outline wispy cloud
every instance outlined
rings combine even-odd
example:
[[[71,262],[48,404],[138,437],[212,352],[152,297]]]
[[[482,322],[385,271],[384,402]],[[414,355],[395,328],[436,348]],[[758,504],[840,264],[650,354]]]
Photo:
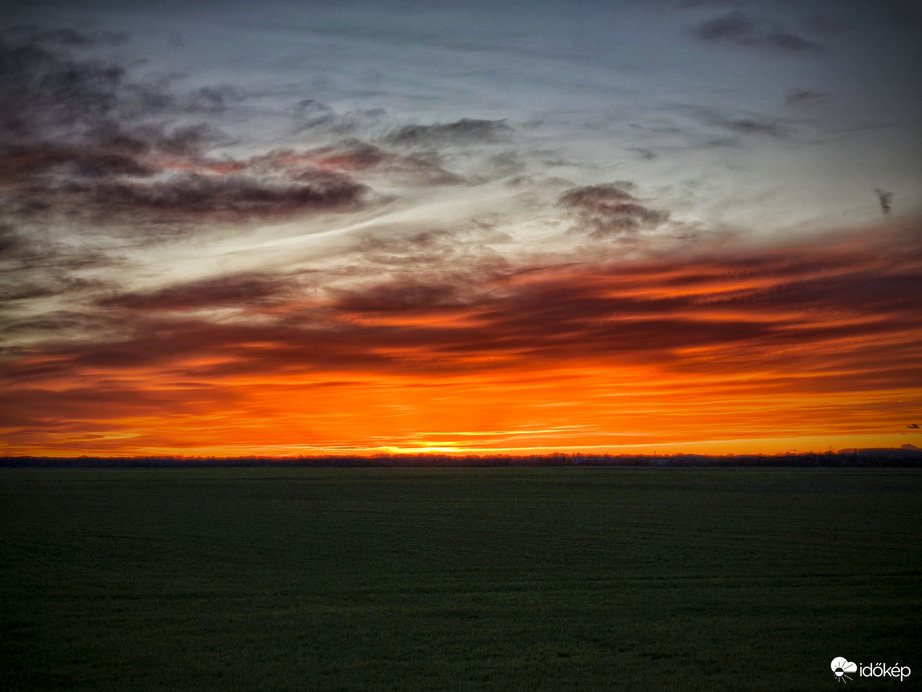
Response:
[[[465,145],[495,141],[511,134],[514,130],[502,121],[464,118],[452,123],[443,123],[428,125],[421,125],[417,124],[404,126],[394,131],[388,136],[388,140],[400,144],[410,146],[426,146],[450,144]]]
[[[98,310],[112,311],[112,332],[81,343],[50,343],[9,353],[1,372],[9,392],[20,392],[17,417],[35,420],[71,416],[58,402],[72,400],[61,392],[86,390],[87,382],[96,382],[95,401],[108,391],[115,401],[136,393],[138,402],[187,397],[185,381],[215,393],[230,386],[234,398],[246,396],[234,383],[242,379],[269,387],[280,378],[333,378],[361,374],[362,382],[344,386],[356,396],[368,386],[394,378],[425,378],[451,391],[461,377],[469,387],[504,373],[578,372],[598,386],[619,370],[641,368],[679,388],[687,386],[699,391],[697,405],[704,412],[724,399],[740,378],[765,396],[808,397],[838,393],[843,401],[829,410],[851,411],[852,401],[913,388],[918,384],[917,347],[922,325],[913,297],[922,289],[922,253],[910,228],[848,233],[764,250],[697,248],[691,253],[641,261],[567,263],[443,275],[437,281],[399,276],[346,291],[318,291],[295,277],[233,276],[178,285],[152,292],[115,295],[98,301]],[[232,416],[231,409],[211,402],[208,416]],[[14,443],[22,433],[9,429],[7,442]],[[791,419],[775,418],[777,425],[792,425]],[[270,425],[257,415],[250,424]],[[706,380],[713,393],[698,388]]]
[[[785,52],[796,53],[815,51],[819,48],[817,44],[788,31],[778,24],[757,18],[745,12],[734,10],[719,17],[700,23],[692,28],[692,34],[701,41],[730,44],[744,47],[777,49]]]
[[[672,3],[666,16],[644,3],[599,4],[597,14],[567,10],[549,19],[515,4],[494,10],[434,8],[420,15],[274,6],[209,28],[189,17],[185,44],[166,35],[177,23],[161,19],[159,35],[128,15],[109,16],[112,26],[141,31],[134,41],[121,32],[26,27],[3,32],[0,46],[0,262],[0,445],[23,452],[288,451],[454,448],[593,448],[645,442],[866,434],[905,424],[919,381],[921,257],[910,166],[888,165],[887,137],[909,141],[906,131],[817,138],[828,111],[842,109],[856,122],[858,85],[879,87],[879,71],[829,73],[858,14],[850,10],[837,33],[792,9],[709,1]],[[778,71],[779,54],[810,57],[818,70]],[[886,221],[876,217],[865,171],[880,171],[878,200]]]
[[[572,230],[581,233],[587,233],[590,238],[603,239],[635,234],[642,228],[654,228],[668,220],[668,213],[648,208],[639,203],[634,196],[614,184],[575,188],[567,191],[560,198],[560,204],[565,207],[577,211],[577,220]]]

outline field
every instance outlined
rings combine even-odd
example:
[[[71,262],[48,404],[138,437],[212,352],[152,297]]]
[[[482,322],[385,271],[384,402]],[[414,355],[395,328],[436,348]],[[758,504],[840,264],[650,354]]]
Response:
[[[826,469],[373,469],[207,469],[0,470],[1,690],[537,690],[578,689],[785,690],[837,689],[830,659],[909,665],[913,675],[905,683],[855,678],[849,689],[911,689],[922,680],[922,472],[912,470]]]

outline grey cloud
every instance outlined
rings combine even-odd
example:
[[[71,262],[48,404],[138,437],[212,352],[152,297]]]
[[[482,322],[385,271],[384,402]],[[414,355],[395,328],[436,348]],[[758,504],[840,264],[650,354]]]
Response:
[[[23,250],[27,245],[23,238],[18,234],[13,226],[8,224],[0,224],[0,260],[17,254]]]
[[[734,135],[763,135],[778,138],[787,138],[790,134],[790,123],[776,118],[768,118],[757,114],[747,113],[729,116],[718,112],[711,108],[694,105],[682,104],[672,107],[675,111],[685,114],[706,125],[730,132]],[[723,141],[724,145],[732,143],[732,141]]]
[[[501,120],[486,120],[465,118],[452,123],[425,125],[408,125],[398,129],[388,136],[388,141],[409,146],[429,146],[451,144],[466,144],[496,141],[512,133],[513,129]]]
[[[512,239],[508,234],[485,226],[479,226],[474,228],[446,230],[428,230],[411,233],[402,233],[391,236],[382,234],[363,236],[357,249],[366,261],[378,268],[396,268],[405,267],[417,271],[426,266],[439,268],[454,267],[454,272],[466,267],[479,273],[488,273],[491,267],[497,269],[507,267],[507,262],[489,245],[507,243]]]
[[[294,112],[295,123],[298,129],[307,129],[324,126],[329,126],[335,123],[336,119],[336,115],[330,107],[313,99],[305,99],[300,101],[295,105]]]
[[[61,28],[49,30],[45,30],[36,25],[19,25],[9,29],[7,33],[12,36],[25,37],[32,41],[76,47],[103,45],[110,46],[123,44],[129,40],[129,35],[121,32],[102,30],[87,32],[82,32],[69,28]]]
[[[90,316],[85,313],[72,310],[55,310],[44,313],[39,316],[8,320],[4,324],[4,333],[8,335],[14,334],[19,335],[30,333],[42,333],[46,336],[50,334],[63,333],[80,329],[96,328],[100,326],[97,316]]]
[[[222,307],[247,307],[277,302],[292,294],[297,288],[297,282],[288,277],[273,276],[260,273],[247,273],[183,283],[154,291],[121,293],[97,299],[96,304],[103,307],[151,312],[192,310]]]
[[[76,342],[46,344],[0,362],[0,376],[11,382],[69,375],[95,377],[127,367],[169,368],[178,377],[191,379],[233,373],[261,373],[358,371],[447,372],[469,369],[472,356],[478,369],[545,365],[558,360],[595,358],[680,365],[686,370],[700,363],[687,347],[719,348],[725,372],[752,372],[754,366],[785,375],[797,359],[806,372],[830,366],[826,346],[863,338],[834,364],[840,386],[876,386],[884,376],[892,387],[911,388],[905,367],[916,367],[915,342],[903,338],[922,326],[915,299],[920,287],[918,239],[907,234],[889,233],[871,243],[866,233],[840,239],[826,238],[765,253],[751,249],[669,255],[637,262],[519,266],[493,276],[473,266],[443,273],[389,273],[363,285],[325,292],[309,310],[279,309],[271,302],[298,288],[255,273],[190,283],[150,293],[113,297],[112,308],[122,308],[123,328]],[[264,318],[244,323],[163,311],[243,304],[263,313]],[[572,198],[591,208],[623,203],[625,193],[599,186],[572,190]],[[881,367],[879,345],[861,346],[870,336],[892,339],[897,336],[885,369]],[[407,320],[407,316],[428,314],[466,318],[455,320]],[[441,236],[418,239],[419,243],[441,244]],[[911,257],[907,259],[904,236],[909,238]],[[840,375],[851,370],[847,383]]]
[[[633,147],[628,149],[637,153],[639,157],[645,160],[650,161],[654,160],[658,158],[658,154],[653,150],[649,148],[645,147]]]
[[[784,133],[783,129],[776,122],[762,119],[744,118],[719,122],[717,123],[736,132],[747,134],[765,134],[780,138]]]
[[[292,115],[295,133],[308,132],[312,134],[331,133],[341,135],[352,133],[358,130],[379,128],[386,113],[383,109],[378,108],[353,110],[345,112],[339,112],[327,105],[314,99],[304,99],[297,102],[293,109]]]
[[[390,177],[418,184],[450,184],[462,182],[462,178],[442,168],[435,157],[416,154],[402,155],[356,139],[348,139],[335,144],[298,153],[289,152],[290,156],[299,157],[316,165],[344,171],[365,171],[388,174]]]
[[[790,52],[804,52],[818,49],[818,45],[792,33],[775,24],[757,19],[743,12],[736,10],[719,17],[694,26],[691,31],[694,36],[703,42],[720,42],[749,47],[768,47]]]
[[[438,285],[428,281],[403,277],[400,281],[389,281],[361,291],[343,291],[338,293],[337,309],[349,313],[379,313],[388,314],[406,312],[415,312],[424,313],[451,307],[456,308],[464,305],[466,301],[463,295],[456,286],[449,284]]]
[[[218,176],[196,173],[171,174],[167,179],[148,183],[138,183],[122,181],[92,185],[71,185],[70,190],[88,194],[95,202],[97,209],[105,213],[123,210],[128,213],[143,207],[149,212],[161,212],[183,216],[204,213],[224,214],[232,216],[261,215],[307,209],[343,209],[359,205],[367,188],[343,176],[326,173],[314,175],[302,172],[295,181],[262,179],[244,175],[230,175]]]
[[[739,6],[739,0],[680,0],[676,6],[680,9],[695,9],[700,7],[719,6]]]
[[[26,301],[63,294],[76,295],[82,293],[96,291],[106,286],[105,282],[97,280],[89,279],[66,275],[62,276],[50,271],[15,272],[8,281],[0,281],[0,302],[5,303],[7,308],[15,301]],[[67,267],[54,267],[59,271]]]
[[[639,203],[635,197],[623,189],[624,185],[596,185],[570,189],[560,196],[559,204],[576,212],[577,217],[572,232],[585,233],[591,238],[599,240],[632,235],[643,228],[653,228],[668,220],[669,213],[648,208]]]
[[[199,113],[210,115],[222,112],[245,98],[239,91],[227,86],[207,86],[185,92],[179,87],[176,77],[155,75],[143,77],[109,59],[87,56],[72,49],[76,39],[66,41],[54,40],[61,32],[70,37],[69,29],[56,32],[0,32],[0,99],[5,105],[0,121],[0,133],[6,146],[35,146],[52,142],[70,145],[100,143],[120,136],[142,141],[148,146],[182,146],[214,144],[218,130],[207,123],[179,123],[179,116]],[[100,43],[87,39],[86,46]],[[176,124],[171,128],[166,122],[171,120]]]
[[[790,92],[785,98],[785,104],[790,107],[816,103],[824,100],[828,97],[828,93],[806,89]]]
[[[106,151],[67,150],[60,152],[49,152],[40,157],[27,153],[18,167],[8,161],[7,165],[22,175],[12,187],[19,199],[20,212],[8,208],[8,216],[26,218],[45,213],[64,213],[72,220],[82,218],[97,223],[129,223],[138,230],[166,222],[183,224],[201,221],[206,214],[230,222],[300,211],[344,211],[362,206],[370,198],[369,188],[338,172],[306,167],[292,173],[275,171],[265,172],[247,170],[247,162],[190,159],[182,163],[188,170],[160,167]]]
[[[182,105],[183,109],[190,112],[200,112],[212,114],[221,113],[225,111],[233,104],[243,101],[245,97],[239,90],[229,86],[209,86],[195,90],[184,97]]]
[[[741,41],[756,34],[755,25],[747,16],[740,12],[731,12],[721,17],[705,22],[694,27],[693,32],[699,39],[706,41],[724,40]]]
[[[877,188],[874,192],[877,194],[882,214],[885,216],[889,216],[892,208],[892,203],[893,193]]]

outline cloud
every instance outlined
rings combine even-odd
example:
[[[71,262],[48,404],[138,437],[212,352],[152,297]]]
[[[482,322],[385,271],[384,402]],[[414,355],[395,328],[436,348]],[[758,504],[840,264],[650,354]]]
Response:
[[[266,165],[276,169],[284,169],[293,166],[311,166],[343,173],[372,173],[386,175],[389,181],[423,185],[455,184],[463,181],[461,177],[446,170],[438,164],[436,157],[416,154],[403,155],[357,139],[351,138],[326,146],[297,152],[289,150],[275,151],[251,161],[251,166]]]
[[[676,6],[680,9],[693,9],[701,7],[718,6],[723,6],[727,5],[734,6],[739,6],[739,0],[679,0]]]
[[[813,363],[818,354],[837,352],[868,369],[860,344],[922,329],[913,297],[922,291],[921,257],[900,257],[896,249],[883,255],[865,240],[845,238],[826,246],[820,243],[796,245],[769,252],[703,253],[640,261],[546,265],[526,271],[521,266],[476,264],[435,273],[393,274],[345,288],[314,286],[306,303],[303,279],[243,274],[185,283],[149,292],[108,295],[96,300],[102,310],[119,309],[124,337],[44,348],[42,374],[55,362],[66,372],[87,365],[106,368],[168,366],[201,374],[199,362],[224,362],[238,372],[264,373],[291,370],[453,371],[465,368],[473,356],[496,367],[603,358],[682,365],[685,350],[724,349],[720,367],[732,369],[734,360],[772,369],[797,368],[797,359]],[[575,191],[573,195],[604,206],[617,194],[607,189]],[[243,321],[213,321],[207,314],[193,315],[193,311],[235,308]],[[891,345],[887,366],[908,365],[910,353],[896,342]],[[17,377],[34,371],[13,365]]]
[[[488,120],[464,118],[452,123],[425,125],[412,124],[399,128],[388,135],[388,141],[406,146],[463,145],[497,141],[510,135],[514,131],[503,120]]]
[[[416,272],[429,270],[446,273],[482,270],[488,266],[508,268],[509,263],[494,246],[504,246],[512,241],[512,237],[504,232],[483,224],[476,224],[463,228],[433,229],[411,232],[400,229],[395,233],[366,234],[360,237],[356,249],[368,264],[371,272],[377,276],[382,270],[401,269]]]
[[[17,233],[14,227],[8,224],[0,224],[0,259],[4,259],[20,252],[27,244],[23,238]]]
[[[797,402],[814,401],[820,418],[837,427],[870,397],[886,391],[892,415],[911,416],[904,394],[919,386],[917,349],[922,323],[914,298],[922,289],[922,256],[916,224],[900,223],[807,239],[769,248],[741,243],[701,243],[639,259],[548,256],[541,262],[484,263],[478,254],[456,256],[451,266],[408,272],[368,264],[331,282],[320,275],[241,273],[183,282],[149,291],[97,290],[79,314],[59,314],[60,321],[91,320],[81,339],[58,337],[53,324],[21,324],[45,339],[8,347],[0,361],[0,383],[18,406],[2,414],[30,426],[26,437],[55,436],[70,425],[75,432],[119,427],[118,419],[136,414],[148,416],[153,430],[172,414],[190,431],[205,414],[210,425],[246,414],[247,426],[272,426],[275,389],[337,380],[337,406],[359,406],[365,415],[400,401],[421,402],[420,386],[463,397],[479,382],[499,383],[528,381],[533,390],[523,407],[541,405],[543,392],[561,392],[552,378],[581,383],[580,400],[592,401],[627,375],[643,379],[643,392],[618,388],[620,395],[650,400],[652,386],[663,393],[662,401],[694,403],[702,413],[726,410],[728,401],[763,401],[761,426],[791,425],[776,416]],[[434,233],[389,246],[387,238],[368,238],[366,262],[377,253],[409,254],[412,244],[438,255],[450,244],[451,233]],[[626,203],[622,188],[572,189],[572,199],[591,209]],[[93,413],[74,411],[75,401],[94,401]],[[443,416],[452,403],[426,399]],[[606,417],[618,402],[605,399]],[[279,415],[296,416],[287,403]]]
[[[877,188],[874,192],[877,194],[882,214],[885,216],[889,216],[892,206],[893,193]]]
[[[699,41],[725,43],[747,47],[767,47],[793,53],[815,51],[820,47],[816,44],[789,32],[778,25],[755,18],[741,11],[736,10],[692,27],[692,33]]]
[[[200,309],[243,308],[267,305],[280,302],[297,290],[298,283],[294,278],[258,273],[230,275],[182,283],[153,291],[141,292],[125,292],[98,298],[95,302],[98,306],[106,308],[119,308],[147,313],[154,313],[162,311],[188,311]]]
[[[47,145],[13,151],[0,160],[0,185],[15,193],[23,205],[92,217],[96,221],[124,222],[129,219],[139,226],[166,221],[189,223],[203,220],[203,215],[234,221],[305,211],[339,211],[357,208],[370,199],[370,189],[341,172],[303,162],[297,166],[284,162],[282,155],[257,157],[249,160],[209,159],[197,155],[195,143],[202,140],[196,129],[177,132],[167,140],[122,139],[79,146]]]
[[[828,93],[807,89],[803,89],[790,92],[785,98],[785,105],[790,107],[816,103],[828,99]]]
[[[221,214],[226,217],[243,218],[305,209],[326,210],[356,207],[367,188],[344,177],[324,172],[313,173],[300,173],[296,181],[262,179],[236,174],[217,176],[200,173],[182,173],[170,175],[165,179],[143,184],[124,182],[86,187],[73,186],[80,192],[88,192],[94,199],[98,208],[109,212],[121,210],[128,214],[142,210],[153,213],[176,214],[183,217],[204,213]]]
[[[107,59],[75,56],[71,50],[76,41],[61,41],[59,32],[7,32],[0,36],[0,97],[5,105],[0,127],[6,145],[20,146],[52,141],[73,143],[90,141],[104,133],[143,123],[150,130],[156,119],[177,111],[180,102],[168,79],[160,78],[131,78],[127,69]],[[85,45],[99,45],[98,41],[86,40]]]
[[[770,118],[752,113],[735,113],[731,115],[727,115],[709,107],[685,104],[672,105],[671,110],[687,115],[704,124],[737,135],[745,136],[760,135],[782,139],[789,138],[789,124],[777,118]]]
[[[668,220],[669,216],[667,212],[650,209],[638,203],[636,198],[619,187],[610,184],[573,188],[560,195],[559,204],[576,212],[576,222],[572,229],[574,232],[585,233],[591,238],[599,240],[635,234],[643,228],[654,228]]]
[[[127,33],[102,30],[83,32],[69,28],[62,28],[46,30],[36,25],[18,25],[7,30],[8,35],[16,37],[27,37],[30,41],[34,42],[74,47],[99,46],[99,45],[112,46],[124,44],[130,39]]]
[[[85,35],[67,31],[21,30],[7,33],[0,43],[0,94],[9,106],[0,120],[0,134],[6,135],[0,148],[0,193],[8,195],[7,213],[49,211],[123,223],[129,219],[139,226],[162,222],[195,223],[206,214],[228,221],[303,211],[355,209],[368,199],[369,188],[340,171],[317,165],[286,166],[262,156],[246,160],[208,159],[206,152],[227,136],[208,122],[189,122],[185,115],[221,113],[244,98],[238,90],[220,86],[200,87],[185,94],[166,78],[131,79],[128,70],[105,60],[72,57],[67,48],[115,41],[109,34]],[[396,159],[404,168],[436,178],[439,167],[405,157]]]

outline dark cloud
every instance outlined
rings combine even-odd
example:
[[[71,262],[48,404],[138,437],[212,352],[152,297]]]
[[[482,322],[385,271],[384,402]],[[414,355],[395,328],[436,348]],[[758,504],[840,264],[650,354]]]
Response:
[[[828,97],[828,93],[806,89],[790,92],[785,98],[785,104],[790,107],[816,103],[823,101]]]
[[[221,215],[229,220],[306,210],[338,210],[357,207],[367,189],[343,176],[322,172],[314,175],[301,172],[295,181],[259,179],[251,176],[232,174],[219,176],[195,173],[174,174],[163,180],[147,183],[120,182],[88,186],[72,183],[70,189],[91,196],[99,209],[108,214],[122,212],[129,214],[141,211],[182,217],[204,214]]]
[[[452,123],[425,125],[407,125],[392,132],[388,137],[388,141],[407,146],[459,145],[498,141],[512,133],[513,129],[501,120],[486,120],[465,118]]]
[[[668,220],[669,213],[648,208],[639,203],[635,197],[620,187],[613,185],[596,185],[570,189],[561,195],[559,204],[576,212],[577,218],[573,231],[586,234],[591,238],[598,240],[634,234],[642,228],[653,228]]]
[[[776,378],[822,379],[822,388],[852,390],[885,386],[900,389],[913,388],[917,355],[912,336],[922,332],[916,297],[922,292],[922,252],[912,235],[889,230],[882,246],[880,231],[874,239],[867,234],[821,239],[765,252],[758,249],[688,254],[631,262],[492,267],[429,274],[393,274],[346,289],[314,294],[309,308],[298,305],[299,279],[245,274],[194,282],[150,292],[107,296],[99,304],[114,325],[93,339],[16,349],[5,357],[0,374],[8,383],[33,382],[35,387],[48,378],[91,376],[141,368],[189,381],[239,374],[268,376],[297,372],[452,373],[472,369],[537,368],[569,362],[644,363],[675,370],[714,369],[714,352],[719,351],[721,373],[773,372]],[[621,203],[626,192],[603,188],[570,191],[577,204],[595,207]],[[251,320],[217,320],[192,310],[244,307]]]
[[[700,40],[707,41],[729,40],[736,42],[743,40],[756,34],[756,30],[754,22],[741,12],[732,12],[718,18],[702,23],[694,28],[693,32]]]
[[[875,192],[878,198],[882,214],[885,216],[889,216],[892,206],[893,193],[877,188]]]
[[[44,342],[56,340],[69,334],[80,333],[94,333],[98,336],[104,333],[113,331],[113,326],[111,322],[97,314],[89,314],[85,311],[68,310],[63,309],[48,311],[39,316],[28,316],[10,317],[5,320],[3,332],[0,336],[0,343],[8,341],[9,337],[20,338],[35,338]]]
[[[205,152],[227,137],[208,122],[189,122],[187,115],[220,113],[244,98],[238,91],[224,86],[202,87],[184,94],[171,79],[162,77],[133,78],[125,68],[106,60],[75,57],[68,49],[122,41],[106,33],[82,34],[68,30],[42,31],[20,29],[0,37],[0,98],[7,106],[0,118],[0,193],[7,196],[5,211],[14,217],[46,211],[67,214],[71,219],[88,217],[94,222],[110,220],[124,222],[129,216],[137,226],[168,221],[189,222],[202,213],[220,213],[228,219],[312,209],[343,209],[356,205],[368,189],[340,173],[306,168],[293,176],[276,169],[267,175],[245,171],[252,163],[208,160]]]
[[[76,296],[83,292],[97,290],[101,287],[106,285],[103,281],[69,276],[45,276],[41,280],[19,279],[12,281],[0,281],[0,300],[4,303],[3,308],[11,307],[14,301],[35,299],[64,294]]]
[[[818,49],[817,45],[784,29],[778,25],[763,21],[737,10],[727,13],[720,17],[699,24],[692,28],[692,34],[701,41],[726,43],[749,47],[766,47],[779,49],[788,52],[804,52]]]
[[[215,114],[243,96],[228,87],[199,88],[186,95],[178,86],[175,79],[158,75],[140,76],[108,58],[75,53],[74,45],[90,46],[108,43],[89,36],[86,40],[77,40],[83,34],[62,30],[56,32],[0,32],[0,100],[5,104],[0,118],[0,132],[5,146],[33,146],[54,142],[68,145],[96,143],[105,138],[136,131],[135,137],[155,138],[164,136],[164,121],[185,113]],[[62,35],[71,36],[69,40],[59,40]]]
[[[349,313],[371,314],[375,313],[390,314],[407,312],[426,313],[462,306],[467,302],[458,286],[447,284],[436,284],[417,278],[404,278],[398,281],[388,282],[358,291],[354,290],[338,292],[337,309]]]
[[[290,278],[257,273],[247,273],[189,282],[153,291],[121,293],[96,299],[97,306],[147,312],[170,311],[183,311],[231,307],[242,308],[266,305],[281,302],[296,292],[297,282]]]
[[[25,38],[33,42],[62,45],[71,47],[104,46],[111,46],[120,45],[127,42],[130,37],[127,33],[102,30],[87,32],[82,32],[69,28],[62,28],[46,30],[36,25],[21,25],[9,28],[6,33],[12,37]]]
[[[279,154],[240,161],[230,159],[214,160],[198,156],[196,144],[205,136],[196,128],[184,128],[165,139],[145,141],[122,137],[95,146],[46,145],[14,150],[0,160],[0,193],[4,184],[24,205],[54,210],[98,222],[131,220],[137,226],[166,221],[181,223],[195,222],[204,214],[221,217],[224,221],[244,221],[255,217],[307,211],[347,210],[358,207],[368,199],[369,188],[344,174],[302,161],[296,166]]]
[[[0,177],[0,195],[6,194],[5,211],[10,218],[34,218],[42,214],[57,214],[94,223],[129,221],[151,238],[150,229],[169,230],[169,225],[202,223],[204,215],[220,217],[222,221],[246,221],[262,216],[312,211],[349,210],[362,206],[372,198],[369,187],[351,176],[382,175],[392,182],[415,185],[457,184],[464,179],[444,168],[431,146],[495,141],[513,130],[501,121],[463,119],[453,123],[420,126],[410,125],[390,134],[389,143],[402,146],[426,145],[427,153],[400,153],[356,139],[300,151],[276,151],[247,159],[209,158],[209,152],[229,138],[208,121],[195,122],[195,117],[221,114],[244,101],[247,96],[228,86],[207,86],[183,93],[173,78],[153,76],[143,79],[112,61],[75,57],[75,46],[106,45],[123,40],[107,34],[94,35],[24,29],[6,33],[0,42],[0,94],[10,106],[0,117]],[[303,127],[323,126],[334,132],[345,120],[317,100],[300,101],[295,115]]]
[[[4,104],[0,127],[6,145],[25,146],[51,142],[74,144],[98,143],[108,137],[123,135],[149,140],[148,144],[156,146],[156,139],[169,138],[164,121],[190,114],[216,115],[243,101],[246,96],[233,87],[218,85],[202,87],[186,92],[181,89],[177,78],[155,74],[144,76],[109,59],[99,50],[93,51],[94,57],[76,48],[106,46],[123,42],[127,37],[109,32],[78,33],[68,28],[52,31],[8,31],[0,33],[0,99]],[[207,127],[200,123],[198,134],[202,134]]]
[[[27,245],[24,239],[20,236],[12,225],[6,224],[0,224],[0,259],[5,259],[8,257],[19,254]]]
[[[118,105],[116,94],[124,81],[124,72],[121,68],[89,60],[75,60],[64,54],[35,43],[12,45],[0,36],[0,99],[5,105],[0,122],[0,131],[6,143],[31,141],[66,136],[70,138],[85,136],[88,130],[107,117],[114,115]]]
[[[642,159],[649,161],[655,160],[659,155],[652,149],[644,147],[633,147],[628,150],[636,152]]]
[[[739,6],[739,0],[679,0],[676,6],[680,9],[695,9],[700,7],[721,6]]]
[[[274,152],[254,161],[263,161],[272,165],[284,166],[288,162],[295,163],[299,161],[311,165],[344,172],[368,172],[386,174],[389,179],[417,184],[452,184],[461,182],[462,178],[442,168],[435,157],[416,154],[402,155],[356,139],[347,139],[336,144],[300,152],[285,151],[281,152]]]
[[[333,125],[337,120],[336,114],[330,107],[313,99],[305,99],[300,101],[295,105],[294,112],[294,116],[298,129],[308,129],[318,127],[327,127]]]
[[[246,98],[239,90],[229,86],[210,86],[200,88],[184,96],[180,104],[181,109],[187,112],[213,114],[223,113],[233,105],[241,102]]]
[[[56,175],[81,178],[102,178],[118,176],[143,177],[151,175],[158,171],[157,167],[147,164],[133,156],[124,154],[114,149],[96,149],[85,146],[57,146],[49,144],[30,148],[11,149],[4,158],[0,159],[0,184],[20,183],[41,177],[45,178]]]
[[[784,134],[784,130],[779,126],[777,122],[761,119],[747,118],[741,118],[723,121],[718,121],[719,124],[738,133],[747,134],[764,134],[776,137],[780,137]]]
[[[462,271],[474,269],[482,272],[488,267],[508,268],[508,261],[492,248],[492,244],[502,244],[512,241],[509,235],[486,226],[475,226],[467,229],[430,230],[392,234],[370,234],[362,237],[356,248],[374,270],[401,268],[417,271],[430,267],[443,271]]]
[[[782,139],[789,137],[789,124],[775,118],[767,118],[757,114],[749,113],[726,115],[708,107],[694,105],[682,104],[671,107],[676,111],[685,114],[706,125],[741,136],[761,135]],[[724,145],[733,144],[732,140],[723,140]]]

